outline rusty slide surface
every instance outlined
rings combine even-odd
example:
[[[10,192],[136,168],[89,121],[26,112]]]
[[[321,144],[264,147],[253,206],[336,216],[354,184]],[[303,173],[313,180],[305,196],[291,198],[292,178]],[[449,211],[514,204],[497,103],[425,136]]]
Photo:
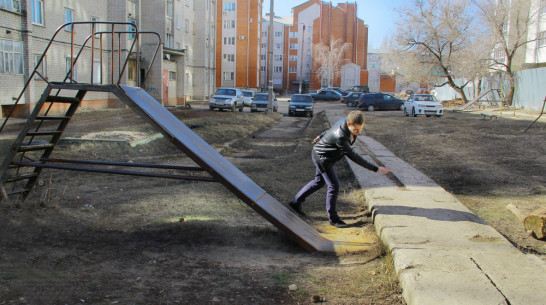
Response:
[[[358,243],[329,240],[279,202],[243,173],[177,118],[145,91],[140,88],[121,86],[113,89],[113,93],[143,117],[167,138],[192,159],[196,163],[219,181],[239,198],[274,225],[296,240],[300,245],[309,251],[316,251],[333,252],[343,249],[358,247]]]

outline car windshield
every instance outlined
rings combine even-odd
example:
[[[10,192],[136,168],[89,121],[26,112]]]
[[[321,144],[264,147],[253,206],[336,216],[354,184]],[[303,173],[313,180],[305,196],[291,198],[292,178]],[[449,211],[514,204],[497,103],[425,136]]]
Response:
[[[246,97],[252,97],[253,95],[254,94],[250,91],[243,91],[243,95]]]
[[[295,95],[291,98],[291,102],[307,102],[312,103],[312,99],[311,96],[301,95]]]
[[[436,101],[434,97],[435,96],[429,95],[415,95],[414,98],[415,101]]]
[[[236,90],[234,89],[227,89],[221,88],[216,91],[215,95],[222,95],[235,96],[236,94]]]
[[[266,100],[267,102],[268,98],[268,94],[257,94],[254,99],[255,100]]]

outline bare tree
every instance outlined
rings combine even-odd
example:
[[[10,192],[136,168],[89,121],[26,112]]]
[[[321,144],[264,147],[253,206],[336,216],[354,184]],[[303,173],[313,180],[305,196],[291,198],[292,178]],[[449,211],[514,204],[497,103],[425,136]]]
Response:
[[[524,56],[524,48],[526,44],[537,39],[528,37],[529,26],[537,21],[539,10],[532,11],[535,0],[513,0],[509,1],[503,0],[472,0],[480,13],[483,20],[486,25],[489,32],[487,36],[493,38],[494,45],[490,52],[489,66],[491,70],[499,72],[506,76],[509,86],[504,98],[505,102],[509,105],[512,105],[515,91],[515,83],[514,68],[524,60],[516,60],[520,56]]]
[[[313,60],[313,70],[321,76],[321,83],[327,83],[329,87],[333,87],[334,77],[340,74],[340,67],[345,59],[344,56],[345,52],[351,45],[350,43],[346,43],[339,39],[335,40],[331,39],[329,45],[321,44],[313,44],[312,48]]]
[[[469,7],[469,0],[413,0],[410,5],[400,10],[401,21],[398,26],[393,53],[390,61],[394,71],[401,74],[409,81],[433,83],[438,87],[448,85],[456,91],[466,104],[468,100],[463,89],[478,75],[484,71],[484,44],[474,43],[480,32],[475,26],[475,21]]]

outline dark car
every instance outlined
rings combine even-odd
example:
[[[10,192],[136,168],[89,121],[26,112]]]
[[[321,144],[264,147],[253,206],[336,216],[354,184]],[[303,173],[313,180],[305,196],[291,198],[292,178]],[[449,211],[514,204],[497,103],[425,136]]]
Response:
[[[365,109],[369,111],[380,110],[404,110],[404,100],[399,99],[394,96],[390,94],[382,93],[370,93],[361,95],[359,100],[359,104],[358,106],[360,110]]]
[[[308,94],[294,94],[291,98],[289,104],[288,116],[301,115],[309,115],[311,118],[313,115],[313,110],[314,102],[312,97]]]
[[[370,93],[369,87],[366,85],[357,85],[352,87],[347,91],[351,92],[355,92]]]
[[[331,89],[339,93],[343,96],[346,96],[350,93],[346,91],[341,88],[337,87],[332,87],[334,88],[329,88],[327,89]]]
[[[257,93],[252,99],[250,112],[268,111],[269,98],[269,94],[267,93]],[[277,99],[276,100],[274,93],[273,95],[272,110],[273,112],[277,112],[278,108],[278,104]]]
[[[340,101],[341,103],[345,103],[348,107],[356,107],[359,103],[360,96],[364,94],[365,93],[359,92],[351,92],[346,96],[342,96]]]
[[[311,95],[312,99],[316,101],[320,100],[325,101],[339,101],[341,98],[341,94],[336,91],[332,89],[321,89],[316,93],[312,93]]]

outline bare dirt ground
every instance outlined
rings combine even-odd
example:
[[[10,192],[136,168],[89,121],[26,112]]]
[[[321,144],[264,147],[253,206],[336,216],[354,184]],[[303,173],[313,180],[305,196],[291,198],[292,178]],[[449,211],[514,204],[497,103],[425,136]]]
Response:
[[[307,304],[324,301],[330,304],[405,304],[389,256],[378,241],[366,210],[363,193],[346,164],[341,163],[337,171],[343,186],[339,202],[341,215],[355,226],[343,232],[370,242],[369,250],[339,255],[307,252],[238,199],[220,184],[54,170],[43,170],[38,184],[25,202],[0,205],[0,304]],[[319,113],[313,118],[288,118],[278,114],[270,115],[187,109],[171,109],[173,113],[279,201],[286,202],[313,176],[314,170],[310,159],[311,139],[328,127],[324,115]],[[156,135],[155,131],[128,109],[78,113],[65,132],[65,142],[56,148],[51,157],[185,165],[193,163],[163,138],[135,146],[138,141]],[[306,220],[321,232],[330,233],[334,230],[328,225],[324,209],[325,190],[321,190],[306,206],[309,216]],[[11,143],[9,137],[0,139],[3,153]],[[12,137],[19,124],[9,125]]]
[[[507,204],[515,204],[525,215],[537,209],[546,207],[546,121],[544,114],[528,131],[524,132],[540,113],[517,110],[491,108],[464,112],[447,111],[444,117],[405,117],[397,111],[366,113],[366,133],[383,144],[399,157],[418,169],[454,195],[464,204],[498,231],[523,252],[536,254],[546,261],[546,242],[529,237],[517,217],[506,209]],[[483,119],[481,113],[497,114],[499,119]]]

